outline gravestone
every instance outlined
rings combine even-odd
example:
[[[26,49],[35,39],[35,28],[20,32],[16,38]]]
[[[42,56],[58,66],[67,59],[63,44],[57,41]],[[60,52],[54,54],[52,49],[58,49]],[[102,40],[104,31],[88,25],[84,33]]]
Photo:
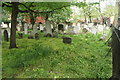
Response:
[[[44,34],[44,37],[51,37],[53,36],[49,33],[48,32],[45,36]]]
[[[10,31],[11,26],[10,28],[11,25],[10,24],[12,23],[8,22],[7,23],[7,28],[8,34],[8,38],[10,38],[10,33],[11,29]]]
[[[97,31],[98,29],[98,31],[103,33],[104,28],[103,25],[98,25]]]
[[[37,33],[35,33],[35,39],[38,40],[39,40],[39,34]]]
[[[27,34],[28,32],[28,24],[26,22],[24,25],[24,34]]]
[[[85,28],[83,28],[83,33],[87,33],[89,31]]]
[[[52,29],[52,34],[54,31],[54,29]]]
[[[34,36],[36,32],[37,34],[38,30],[37,28],[38,24],[36,22],[33,27],[33,32]]]
[[[29,31],[28,34],[28,39],[34,39],[34,36],[32,31]]]
[[[48,19],[45,23],[44,34],[45,37],[52,37],[52,31],[51,24],[49,20]]]
[[[23,38],[23,33],[18,33],[18,38],[21,39]]]
[[[97,29],[95,28],[94,27],[91,31],[92,34],[96,35],[97,33]]]
[[[65,30],[69,29],[68,28],[68,24],[65,24]]]
[[[68,30],[67,33],[70,34],[74,34],[74,27],[72,26],[68,26]]]
[[[17,31],[21,31],[21,27],[22,25],[20,21],[19,24],[18,22],[16,29],[17,27]]]
[[[63,43],[67,44],[71,44],[72,43],[72,39],[68,37],[63,37]]]
[[[8,34],[8,38],[10,38],[10,33],[11,35],[10,31],[11,33],[10,27],[7,28]]]
[[[52,22],[53,27],[54,31],[55,29],[57,33],[58,31],[57,24],[54,22]]]
[[[43,32],[44,26],[43,28],[43,24],[40,24],[40,31]]]
[[[58,24],[58,30],[64,31],[64,27],[63,24]]]
[[[93,26],[97,26],[98,23],[96,22],[94,22]]]
[[[80,26],[74,26],[74,32],[75,34],[79,34],[80,32]]]
[[[29,24],[29,29],[32,29],[32,24]]]
[[[8,33],[7,30],[4,30],[4,39],[5,41],[9,41],[8,37]]]
[[[58,34],[55,30],[53,33],[53,37],[58,37]]]

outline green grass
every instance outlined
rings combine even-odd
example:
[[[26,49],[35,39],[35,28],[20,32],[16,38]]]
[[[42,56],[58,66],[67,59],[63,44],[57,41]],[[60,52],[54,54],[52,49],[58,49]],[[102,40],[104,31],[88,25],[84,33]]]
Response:
[[[2,59],[3,64],[2,69],[3,67],[3,75],[2,73],[3,78],[9,78],[13,77],[18,78],[55,78],[53,77],[60,78],[106,78],[111,77],[112,71],[111,55],[110,55],[106,58],[104,58],[104,57],[108,51],[109,47],[103,43],[106,41],[99,41],[100,34],[99,34],[96,36],[89,33],[85,34],[75,35],[64,35],[72,38],[72,44],[64,44],[62,41],[62,35],[58,35],[60,36],[58,38],[54,38],[42,37],[42,35],[40,32],[40,38],[39,40],[29,39],[25,38],[28,37],[25,35],[23,39],[17,39],[17,46],[20,48],[14,49],[9,49],[9,42],[4,42],[3,40],[2,51],[2,55],[3,61]]]

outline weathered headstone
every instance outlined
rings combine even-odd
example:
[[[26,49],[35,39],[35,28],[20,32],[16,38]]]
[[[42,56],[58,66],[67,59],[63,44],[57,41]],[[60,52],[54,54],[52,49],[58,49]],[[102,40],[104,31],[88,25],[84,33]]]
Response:
[[[9,41],[8,37],[8,33],[7,30],[4,30],[4,39],[5,41]]]
[[[39,34],[37,33],[35,33],[35,39],[38,40],[39,40]]]
[[[34,36],[32,31],[28,32],[28,39],[34,39]]]
[[[35,36],[35,33],[39,32],[38,31],[37,27],[38,25],[36,22],[33,27],[33,32]]]
[[[64,31],[64,27],[63,24],[58,24],[58,30]]]
[[[32,24],[29,24],[29,29],[32,29]]]
[[[92,33],[95,35],[97,34],[97,29],[95,28],[93,28],[91,32]]]
[[[18,22],[16,29],[17,27],[17,31],[21,31],[21,27],[22,25],[20,21],[19,24]]]
[[[23,38],[23,33],[18,33],[18,38],[21,39]]]
[[[58,37],[58,34],[55,30],[53,33],[53,37]]]
[[[40,24],[40,31],[43,32],[44,26],[43,28],[43,24]]]
[[[65,24],[65,28],[63,29],[67,30],[68,28],[68,24]]]
[[[49,33],[48,32],[45,36],[44,34],[44,37],[51,37],[53,36]]]
[[[97,26],[98,23],[96,22],[94,22],[93,26]]]
[[[52,30],[50,21],[47,20],[45,23],[44,34],[45,37],[52,37]]]
[[[72,43],[72,39],[68,37],[63,37],[63,43],[70,44]]]
[[[74,34],[74,26],[68,26],[68,30],[67,33],[70,34]]]
[[[74,26],[74,32],[75,34],[79,34],[80,32],[80,26]]]
[[[24,34],[27,34],[28,32],[28,24],[26,22],[24,25]]]
[[[89,31],[85,28],[83,28],[83,33],[87,33]]]
[[[52,32],[54,32],[54,29],[52,29]]]

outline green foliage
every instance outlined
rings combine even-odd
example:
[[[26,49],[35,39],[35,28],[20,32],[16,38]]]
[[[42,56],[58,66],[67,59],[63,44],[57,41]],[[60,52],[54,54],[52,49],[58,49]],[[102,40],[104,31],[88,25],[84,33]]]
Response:
[[[67,8],[64,8],[58,11],[56,11],[52,14],[51,15],[50,19],[54,21],[55,22],[65,22],[68,18],[69,20],[71,13],[72,15],[72,9],[71,11],[70,7],[65,7]]]
[[[107,5],[103,13],[103,15],[108,17],[115,16],[118,14],[118,8],[116,7],[117,6]]]
[[[23,39],[17,39],[18,49],[8,49],[9,47],[9,42],[5,42],[3,41],[2,51],[3,53],[3,78],[13,77],[20,78],[65,78],[106,78],[110,77],[112,72],[110,71],[112,70],[111,55],[110,55],[106,58],[104,58],[107,52],[109,47],[107,47],[104,43],[104,41],[98,41],[101,35],[99,34],[96,36],[90,33],[77,35],[64,35],[72,38],[72,44],[64,44],[62,41],[61,36],[63,35],[59,35],[59,38],[50,38],[42,37],[42,35],[40,32],[40,40],[28,39],[27,40],[25,36]]]

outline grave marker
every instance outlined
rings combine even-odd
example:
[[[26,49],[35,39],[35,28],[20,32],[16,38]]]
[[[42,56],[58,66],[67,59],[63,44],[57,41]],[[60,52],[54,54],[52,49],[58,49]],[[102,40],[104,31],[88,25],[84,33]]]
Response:
[[[33,32],[31,31],[29,32],[28,33],[28,39],[34,39]]]
[[[35,33],[35,39],[38,40],[39,40],[39,34],[37,33]]]
[[[28,24],[26,22],[24,25],[24,34],[27,34],[28,32]]]
[[[8,37],[8,33],[7,30],[4,30],[4,39],[5,41],[9,41]]]
[[[64,27],[63,24],[58,24],[58,30],[64,31]]]
[[[63,37],[63,43],[70,44],[72,43],[72,39],[68,37]]]

